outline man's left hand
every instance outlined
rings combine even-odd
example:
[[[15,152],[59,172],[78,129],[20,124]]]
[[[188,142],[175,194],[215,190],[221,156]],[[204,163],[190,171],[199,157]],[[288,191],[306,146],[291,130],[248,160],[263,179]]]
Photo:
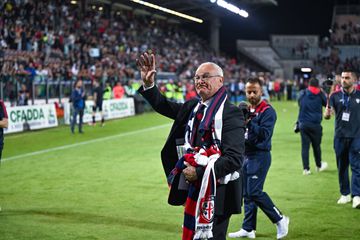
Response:
[[[186,179],[190,182],[196,181],[197,179],[196,168],[192,166],[190,166],[190,165],[186,167],[183,171],[184,174]]]

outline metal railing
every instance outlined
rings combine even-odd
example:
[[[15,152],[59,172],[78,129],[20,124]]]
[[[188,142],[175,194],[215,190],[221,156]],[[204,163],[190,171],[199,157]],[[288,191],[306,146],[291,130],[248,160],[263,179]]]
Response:
[[[68,98],[70,97],[74,81],[73,79],[68,80],[63,77],[59,77],[54,79],[44,78],[38,76],[32,79],[31,77],[27,76],[6,76],[2,75],[0,78],[0,98],[11,103],[11,105],[16,105],[19,97],[20,91],[22,91],[22,85],[24,85],[28,94],[28,103],[33,105],[35,103],[35,99],[44,99],[47,104],[50,98],[57,98],[61,103],[63,98]],[[91,80],[83,80],[83,82],[85,89],[88,94],[91,94]]]

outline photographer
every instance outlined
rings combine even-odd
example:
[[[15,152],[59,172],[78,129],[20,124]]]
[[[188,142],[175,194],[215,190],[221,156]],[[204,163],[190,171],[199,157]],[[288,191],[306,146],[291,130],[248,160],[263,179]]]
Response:
[[[328,164],[326,162],[322,162],[321,157],[321,151],[322,129],[321,123],[322,119],[322,107],[326,105],[326,97],[319,87],[319,81],[315,78],[311,78],[309,82],[309,87],[301,92],[300,93],[298,101],[299,107],[299,118],[298,116],[299,129],[301,136],[302,157],[303,169],[303,175],[307,175],[311,174],[310,170],[309,161],[309,154],[310,142],[313,148],[314,158],[316,163],[317,171],[323,171],[327,168]]]
[[[327,106],[324,116],[325,119],[330,119],[332,112],[335,112],[335,128],[334,145],[336,156],[338,171],[338,175],[341,195],[337,203],[342,204],[351,203],[351,193],[353,197],[353,208],[360,208],[360,125],[360,91],[355,90],[355,86],[357,79],[356,73],[351,70],[344,70],[341,74],[341,90],[333,92],[330,97],[329,106]],[[349,165],[350,163],[352,175],[350,188],[349,175]]]
[[[105,91],[104,92],[103,88],[99,82],[100,81],[94,80],[93,83],[93,98],[94,104],[92,108],[92,122],[88,124],[92,126],[96,126],[96,113],[97,109],[99,110],[101,117],[101,124],[102,128],[105,124],[104,121],[105,121],[104,116],[103,109],[102,111],[103,99],[103,95]]]
[[[247,130],[245,136],[245,160],[243,165],[244,197],[244,202],[245,216],[243,222],[242,227],[239,231],[229,234],[229,237],[234,238],[240,237],[255,238],[257,212],[258,206],[277,227],[277,240],[285,237],[288,233],[289,218],[281,214],[280,210],[276,207],[269,196],[263,189],[266,177],[271,164],[271,141],[276,119],[276,112],[266,101],[261,99],[263,92],[262,88],[263,82],[257,78],[249,78],[246,84],[246,96],[250,104],[248,111],[245,104],[241,104],[239,107],[245,114],[246,124]]]

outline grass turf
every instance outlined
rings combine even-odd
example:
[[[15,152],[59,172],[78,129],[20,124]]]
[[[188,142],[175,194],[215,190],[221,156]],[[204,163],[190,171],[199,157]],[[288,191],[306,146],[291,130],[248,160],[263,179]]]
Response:
[[[52,129],[5,136],[5,145],[0,175],[0,204],[2,208],[0,215],[0,239],[8,240],[35,239],[63,240],[72,239],[115,239],[153,239],[162,240],[181,239],[182,207],[174,207],[167,205],[167,195],[168,191],[160,160],[160,152],[169,132],[171,120],[154,113],[150,113],[134,117],[107,122],[105,128],[85,126],[85,134],[71,134],[69,127],[64,126]],[[330,165],[328,171],[316,174],[314,160],[311,158],[312,175],[302,176],[300,144],[300,136],[293,133],[293,125],[297,116],[297,105],[293,102],[274,102],[278,117],[273,140],[272,163],[265,186],[265,190],[284,214],[290,216],[290,231],[287,239],[358,239],[360,235],[359,221],[360,212],[351,208],[350,204],[342,206],[335,204],[339,195],[335,159],[332,147],[333,131],[333,120],[323,122],[324,131],[322,144],[323,158]],[[258,216],[257,239],[275,239],[277,229],[260,210]],[[243,215],[233,215],[228,231],[239,230]],[[33,155],[23,155],[31,152],[38,152]],[[53,149],[65,145],[64,149]]]

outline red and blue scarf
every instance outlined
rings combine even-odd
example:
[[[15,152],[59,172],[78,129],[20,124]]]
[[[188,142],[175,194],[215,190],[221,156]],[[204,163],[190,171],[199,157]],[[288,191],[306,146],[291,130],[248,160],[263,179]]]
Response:
[[[212,239],[212,232],[213,220],[215,213],[215,207],[216,185],[219,183],[227,183],[230,178],[216,180],[214,165],[216,161],[221,155],[220,150],[222,127],[222,119],[224,104],[226,100],[227,96],[226,90],[223,86],[213,97],[206,108],[202,119],[199,125],[198,133],[201,134],[203,146],[192,146],[194,139],[193,125],[196,113],[201,103],[197,104],[189,118],[185,136],[185,148],[187,153],[179,159],[175,167],[168,177],[168,183],[170,187],[169,203],[175,205],[185,205],[182,240],[207,239]],[[196,167],[203,167],[205,170],[203,177],[187,185],[187,189],[180,187],[181,181],[185,181],[182,172],[186,165],[190,165]],[[231,179],[233,181],[236,177]]]

